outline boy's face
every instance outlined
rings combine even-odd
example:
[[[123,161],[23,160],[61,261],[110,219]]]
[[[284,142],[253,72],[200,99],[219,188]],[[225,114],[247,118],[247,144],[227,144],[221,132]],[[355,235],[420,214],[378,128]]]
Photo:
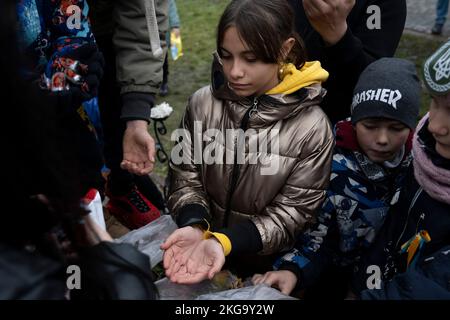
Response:
[[[410,129],[405,125],[399,121],[380,118],[368,118],[357,122],[355,126],[357,140],[361,148],[371,161],[378,163],[381,163],[385,161],[393,160],[398,153],[405,144],[410,133]]]
[[[428,129],[432,134],[436,141],[436,151],[443,157],[450,160],[450,93],[449,95],[437,97],[433,97],[430,107],[429,114],[429,120]]]

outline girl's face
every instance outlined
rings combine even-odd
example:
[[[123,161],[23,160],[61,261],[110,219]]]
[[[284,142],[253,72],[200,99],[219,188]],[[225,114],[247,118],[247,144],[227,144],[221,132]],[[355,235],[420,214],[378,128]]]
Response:
[[[228,81],[230,87],[238,96],[244,96],[261,95],[273,88],[279,83],[278,76],[278,64],[265,63],[257,59],[254,53],[248,47],[244,41],[242,41],[235,26],[230,26],[224,33],[223,41],[219,50],[219,54],[222,60],[223,70]]]
[[[433,97],[430,108],[429,113],[429,120],[428,129],[432,134],[436,141],[436,151],[443,157],[450,160],[450,94],[440,97]]]

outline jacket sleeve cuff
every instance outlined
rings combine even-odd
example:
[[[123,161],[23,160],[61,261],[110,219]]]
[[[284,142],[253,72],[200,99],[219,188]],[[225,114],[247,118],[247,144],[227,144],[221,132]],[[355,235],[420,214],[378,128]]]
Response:
[[[297,290],[301,290],[305,289],[303,273],[301,268],[296,264],[291,262],[284,262],[286,263],[282,263],[278,269],[279,270],[286,270],[290,271],[296,275],[297,279],[297,283],[295,289]]]
[[[342,65],[346,65],[354,61],[355,57],[363,51],[363,46],[362,42],[358,38],[354,36],[349,27],[343,37],[335,44],[331,46],[324,45],[327,56],[330,60],[338,62]]]
[[[302,253],[298,249],[294,249],[294,250],[287,253],[277,260],[274,264],[274,270],[282,270],[288,268],[296,274],[298,279],[296,289],[304,289],[309,287],[315,284],[317,280],[321,273],[322,266],[321,265],[322,263],[326,263],[326,261],[311,260]],[[296,267],[296,269],[292,269],[292,265]]]
[[[151,109],[154,104],[154,95],[150,93],[129,92],[122,95],[122,101],[123,105],[121,115],[121,119],[126,121],[135,120],[145,120],[150,122]]]
[[[224,234],[230,240],[231,244],[231,254],[256,253],[262,250],[263,246],[261,237],[257,228],[250,220],[244,222],[239,224],[233,225],[233,227],[221,229],[219,232]]]
[[[208,230],[209,228],[210,215],[205,207],[199,204],[189,204],[182,207],[178,210],[176,217],[176,223],[180,228],[196,224],[201,226],[204,230]]]

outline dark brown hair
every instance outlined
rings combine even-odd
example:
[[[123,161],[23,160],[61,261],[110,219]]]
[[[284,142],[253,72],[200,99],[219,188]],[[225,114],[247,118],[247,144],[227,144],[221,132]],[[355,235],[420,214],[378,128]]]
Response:
[[[230,27],[236,27],[241,38],[255,54],[256,58],[266,63],[276,63],[289,62],[294,64],[297,68],[301,68],[304,64],[306,60],[306,51],[302,40],[295,30],[295,25],[294,14],[289,4],[286,0],[233,0],[226,8],[221,17],[217,30],[217,48],[219,55],[221,55],[220,48],[223,41],[225,31]],[[287,57],[283,58],[281,52],[283,43],[290,37],[295,38],[295,43]]]

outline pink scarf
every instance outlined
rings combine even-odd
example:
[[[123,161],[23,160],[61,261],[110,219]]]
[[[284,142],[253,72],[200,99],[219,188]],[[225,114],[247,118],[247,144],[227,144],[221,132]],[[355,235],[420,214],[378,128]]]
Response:
[[[422,145],[418,138],[418,133],[424,125],[429,116],[427,113],[420,121],[415,132],[413,142],[414,170],[414,174],[417,181],[423,188],[429,196],[438,201],[448,204],[450,204],[450,170],[446,170],[435,166],[426,154]]]

